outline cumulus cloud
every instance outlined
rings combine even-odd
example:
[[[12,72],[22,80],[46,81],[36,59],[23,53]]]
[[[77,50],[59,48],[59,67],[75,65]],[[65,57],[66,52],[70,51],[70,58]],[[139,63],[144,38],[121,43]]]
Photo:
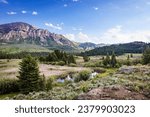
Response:
[[[24,10],[20,12],[23,14],[26,14],[28,12]]]
[[[69,39],[77,42],[89,42],[90,40],[89,36],[87,34],[80,32],[77,34],[65,34],[64,36]]]
[[[119,25],[117,26],[116,26],[105,31],[105,32],[98,36],[94,36],[86,34],[87,33],[80,32],[77,34],[69,34],[63,35],[67,38],[74,41],[79,42],[87,42],[102,43],[111,44],[126,43],[136,41],[150,42],[150,30],[141,30],[137,31],[127,32],[123,30],[123,26]]]
[[[8,1],[6,0],[0,0],[1,3],[8,4]]]
[[[32,15],[38,15],[38,12],[34,11],[33,10]]]
[[[81,32],[78,32],[80,33],[76,36],[83,41],[86,41],[87,39],[87,42],[89,38],[88,35]]]
[[[75,35],[73,34],[65,34],[64,36],[69,39],[73,41],[75,41]]]
[[[16,12],[10,11],[12,12],[7,12],[8,15],[14,15],[18,13]]]
[[[150,30],[137,31],[131,32],[124,32],[122,28],[122,26],[115,26],[114,28],[108,29],[105,33],[100,36],[99,40],[100,40],[105,43],[112,43],[110,44],[117,43],[125,43],[129,42],[138,41],[150,42]]]
[[[62,28],[59,24],[55,25],[51,23],[45,23],[45,25],[53,29],[62,30]]]

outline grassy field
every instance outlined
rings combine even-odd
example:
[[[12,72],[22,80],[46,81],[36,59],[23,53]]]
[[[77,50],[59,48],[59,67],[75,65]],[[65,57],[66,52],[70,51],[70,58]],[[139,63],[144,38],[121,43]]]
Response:
[[[40,74],[45,75],[47,79],[51,78],[55,76],[63,76],[65,73],[65,76],[71,72],[73,72],[75,75],[85,70],[94,71],[95,69],[99,71],[100,71],[95,77],[86,81],[75,82],[71,83],[71,82],[58,83],[55,78],[53,82],[53,89],[47,92],[30,93],[29,95],[24,95],[16,93],[12,93],[8,94],[0,95],[0,99],[7,99],[6,97],[10,97],[8,99],[62,99],[149,99],[150,94],[150,66],[142,65],[140,64],[127,66],[123,66],[119,68],[107,68],[95,67],[91,66],[87,67],[84,65],[88,64],[92,65],[99,64],[102,60],[102,56],[92,56],[94,57],[90,57],[90,61],[88,62],[84,62],[82,57],[76,57],[77,65],[73,67],[69,66],[62,66],[54,65],[39,63]],[[3,59],[5,60],[0,60],[0,78],[3,79],[13,79],[17,78],[19,67],[19,62],[22,60],[16,59],[9,60]],[[141,59],[142,54],[133,54],[133,57],[129,59],[132,60]],[[127,60],[127,56],[130,54],[124,54],[126,55],[119,56],[118,55],[117,60]],[[100,93],[101,97],[96,96]],[[94,92],[95,96],[93,94]],[[92,94],[90,93],[93,92]]]
[[[102,56],[92,56],[91,58],[90,56],[90,61],[88,62],[84,62],[83,58],[81,57],[77,57],[76,60],[77,64],[76,67],[64,66],[53,65],[43,64],[39,64],[40,71],[41,73],[39,74],[43,75],[43,74],[47,77],[51,76],[64,74],[70,72],[77,72],[85,70],[88,70],[92,68],[84,67],[86,63],[87,64],[98,64],[99,61],[102,61]],[[5,59],[1,59],[0,62],[0,77],[1,79],[8,78],[16,78],[16,77],[18,74],[19,66],[19,62],[21,62],[21,60],[17,59],[13,59],[9,60]],[[117,59],[120,60],[126,60],[128,55],[130,54],[124,54],[126,55],[118,56]],[[131,58],[132,60],[139,59],[140,59],[142,55],[140,54],[133,54],[133,58]]]
[[[25,44],[11,44],[13,45],[9,44],[5,44],[7,45],[0,45],[0,50],[2,51],[10,54],[11,53],[12,54],[13,53],[28,52],[50,52],[52,51],[48,49],[37,45]]]
[[[90,69],[91,68],[87,68],[80,66],[75,67],[65,66],[51,65],[39,63],[40,74],[43,75],[43,73],[46,77],[47,79],[50,76],[59,75],[64,74],[70,72],[79,72],[81,71]],[[21,60],[19,59],[13,59],[9,60],[5,59],[1,59],[0,62],[0,78],[3,79],[13,78],[17,78],[16,76],[18,75],[19,67],[19,62],[21,62]],[[81,58],[78,59],[79,61],[76,63],[81,64],[79,63],[83,61],[80,61]]]

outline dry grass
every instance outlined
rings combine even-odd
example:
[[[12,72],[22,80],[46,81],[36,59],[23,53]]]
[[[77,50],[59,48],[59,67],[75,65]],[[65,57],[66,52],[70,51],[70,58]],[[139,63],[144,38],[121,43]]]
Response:
[[[50,76],[59,75],[70,72],[79,72],[83,70],[87,70],[89,68],[79,67],[75,67],[61,66],[51,65],[43,64],[39,64],[40,74],[43,75],[43,74],[48,78]],[[11,60],[10,59],[8,63],[6,59],[3,60],[0,60],[0,79],[7,79],[12,78],[10,79],[14,78],[18,78],[16,76],[18,75],[19,67],[19,62],[22,61],[17,59]]]

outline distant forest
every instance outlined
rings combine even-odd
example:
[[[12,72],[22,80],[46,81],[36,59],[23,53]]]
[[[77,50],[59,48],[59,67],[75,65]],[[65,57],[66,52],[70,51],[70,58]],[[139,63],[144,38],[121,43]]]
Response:
[[[150,48],[150,43],[138,42],[131,42],[133,43],[119,44],[107,46],[96,48],[92,50],[84,52],[83,51],[80,55],[84,56],[88,56],[103,55],[112,54],[112,52],[115,52],[116,55],[121,55],[127,53],[142,53],[148,45]]]
[[[9,54],[11,53],[8,53],[0,51],[0,59],[21,59],[27,56],[28,55],[30,55],[34,57],[44,57],[48,56],[49,52],[25,52],[13,53]]]

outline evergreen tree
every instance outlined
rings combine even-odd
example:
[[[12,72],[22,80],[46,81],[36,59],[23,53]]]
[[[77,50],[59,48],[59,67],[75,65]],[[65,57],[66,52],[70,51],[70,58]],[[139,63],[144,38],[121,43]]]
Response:
[[[51,55],[53,59],[53,61],[58,61],[58,59],[57,55],[53,52]]]
[[[128,66],[131,65],[130,59],[130,55],[128,55],[127,58],[127,63],[126,63]]]
[[[106,58],[104,58],[103,63],[104,66],[106,66],[110,65],[110,58],[108,52]]]
[[[71,63],[75,63],[76,65],[76,63],[75,59],[73,55],[69,55],[68,60],[69,65]]]
[[[62,57],[62,52],[61,54],[60,50],[55,50],[54,52],[58,59],[59,61]]]
[[[150,62],[150,48],[148,46],[143,53],[143,58],[142,56],[143,64],[149,64]]]
[[[83,56],[84,63],[85,62],[87,62],[91,59],[87,56]]]
[[[130,57],[133,58],[133,54],[131,52]]]
[[[116,57],[114,52],[113,51],[111,58],[111,67],[116,67],[117,62]]]
[[[63,61],[66,63],[64,64],[68,64],[68,57],[66,53],[64,51],[63,55],[62,60]]]
[[[35,58],[30,57],[32,56],[28,56],[24,58],[20,64],[20,69],[18,79],[19,77],[20,90],[21,92],[26,94],[30,92],[37,91],[41,90],[39,84],[40,86],[40,81],[41,81],[39,73],[39,69],[37,61],[36,62]]]
[[[128,60],[130,60],[130,56],[128,54],[127,59]]]
[[[49,54],[46,58],[46,60],[50,62],[54,60],[52,54],[50,52]]]

